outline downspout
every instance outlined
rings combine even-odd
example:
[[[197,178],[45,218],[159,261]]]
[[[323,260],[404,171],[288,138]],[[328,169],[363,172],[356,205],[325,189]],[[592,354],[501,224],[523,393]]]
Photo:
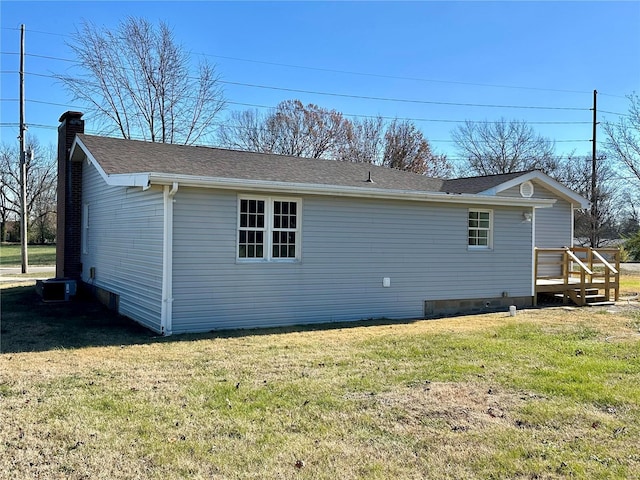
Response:
[[[571,248],[572,247],[574,246],[575,230],[574,232],[575,226],[575,210],[574,205],[575,204],[571,203],[571,236],[569,244]]]
[[[532,240],[532,290],[533,304],[535,305],[537,300],[536,297],[536,285],[537,281],[536,274],[536,220],[536,208],[532,208],[531,230]]]
[[[161,333],[166,336],[172,335],[172,311],[173,295],[172,291],[173,257],[173,207],[174,197],[178,190],[178,183],[174,181],[171,187],[167,185],[163,187],[163,203],[164,207],[163,228],[163,261],[162,284],[161,323]]]

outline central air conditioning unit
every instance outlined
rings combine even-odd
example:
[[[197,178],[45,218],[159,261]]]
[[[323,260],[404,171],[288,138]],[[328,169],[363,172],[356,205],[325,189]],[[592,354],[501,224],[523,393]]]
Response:
[[[76,295],[77,286],[75,280],[63,279],[49,279],[45,280],[38,280],[36,284],[36,290],[44,302],[60,302],[69,301],[71,296]]]

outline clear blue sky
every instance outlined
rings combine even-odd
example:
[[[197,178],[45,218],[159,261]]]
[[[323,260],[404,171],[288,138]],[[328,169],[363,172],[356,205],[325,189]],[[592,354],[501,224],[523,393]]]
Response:
[[[598,89],[599,121],[616,120],[627,112],[628,102],[623,96],[640,91],[640,2],[168,2],[16,2],[3,0],[0,4],[1,28],[1,142],[17,142],[19,113],[18,80],[20,24],[26,25],[26,120],[31,129],[44,143],[55,142],[55,129],[60,114],[69,109],[83,109],[49,76],[67,71],[71,64],[59,59],[74,59],[66,43],[83,19],[112,28],[127,15],[165,21],[173,28],[176,39],[192,52],[194,64],[201,54],[217,64],[229,105],[220,122],[230,110],[274,106],[282,100],[294,98],[351,115],[373,115],[413,119],[438,152],[456,158],[450,131],[463,120],[526,120],[539,133],[555,140],[558,153],[572,151],[587,155],[591,150],[592,91]],[[90,116],[86,116],[86,131],[95,134]],[[553,109],[512,108],[508,106],[549,107]],[[473,105],[501,105],[496,109]]]

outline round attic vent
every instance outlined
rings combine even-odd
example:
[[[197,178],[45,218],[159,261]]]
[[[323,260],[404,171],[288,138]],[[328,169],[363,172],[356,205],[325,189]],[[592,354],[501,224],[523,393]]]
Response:
[[[534,187],[532,182],[530,181],[526,181],[520,185],[520,193],[522,197],[526,198],[530,198],[533,196],[534,192]]]

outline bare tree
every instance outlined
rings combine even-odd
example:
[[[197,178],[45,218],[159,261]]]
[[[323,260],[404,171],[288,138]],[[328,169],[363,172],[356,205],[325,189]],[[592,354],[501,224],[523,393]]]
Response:
[[[0,241],[4,242],[7,237],[7,228],[8,222],[16,216],[12,209],[12,201],[13,197],[10,193],[9,186],[11,181],[11,174],[6,165],[12,165],[9,160],[10,154],[10,149],[5,145],[0,146]]]
[[[76,100],[82,101],[110,133],[116,133],[125,138],[139,137],[155,142],[193,144],[210,132],[216,115],[224,108],[223,94],[215,67],[204,61],[199,64],[197,75],[190,74],[190,56],[175,40],[172,32],[166,24],[161,22],[156,28],[146,19],[128,17],[114,30],[99,27],[92,23],[84,22],[80,30],[76,31],[69,46],[77,56],[80,75],[57,76]]]
[[[382,165],[389,167],[435,177],[448,177],[451,173],[451,166],[445,156],[433,155],[430,146],[420,130],[411,121],[405,121],[394,120],[387,128],[384,139],[385,144]]]
[[[355,119],[347,123],[343,144],[338,147],[337,159],[359,163],[380,163],[383,151],[383,141],[384,125],[381,117],[363,119],[361,120]]]
[[[622,195],[619,203],[625,205],[626,208],[623,211],[619,216],[618,223],[618,228],[620,236],[624,238],[634,235],[636,232],[640,232],[640,196],[632,194],[629,190],[625,190]]]
[[[36,138],[27,138],[27,148],[33,152],[33,158],[27,155],[26,164],[27,184],[26,182],[27,204],[26,208],[30,240],[39,243],[53,241],[55,237],[56,211],[56,173],[57,167],[55,151],[53,147],[43,148]],[[18,219],[20,214],[20,157],[19,148],[3,145],[0,148],[0,169],[2,180],[2,190],[0,194],[0,213],[3,223],[11,219]]]
[[[452,137],[456,145],[459,155],[466,159],[464,174],[490,175],[538,169],[548,174],[552,174],[558,168],[558,162],[554,154],[555,146],[552,141],[535,133],[529,125],[522,121],[501,119],[495,122],[477,122],[467,121],[453,130]]]
[[[304,105],[298,100],[287,100],[278,104],[274,110],[263,117],[256,111],[248,111],[232,114],[227,122],[219,130],[220,143],[226,147],[246,149],[252,151],[313,158],[333,158],[345,138],[348,121],[338,111],[325,109],[313,104]]]
[[[266,123],[267,129],[275,137],[275,153],[313,158],[330,157],[341,142],[344,135],[345,121],[341,113],[334,110],[328,110],[313,104],[304,105],[298,100],[289,100],[280,103],[276,109],[275,113],[268,118]]]
[[[595,210],[576,211],[574,226],[574,235],[582,245],[589,245],[595,248],[602,246],[603,241],[618,237],[618,219],[620,212],[620,200],[622,192],[619,182],[616,182],[616,173],[610,162],[607,162],[605,155],[601,155],[596,165],[596,206]],[[554,178],[586,198],[591,198],[591,177],[592,159],[591,155],[579,156],[571,155],[562,160],[561,166],[555,173]],[[591,245],[591,237],[595,225],[595,244]],[[596,216],[594,221],[593,212]]]
[[[298,100],[287,100],[282,102],[270,113],[262,115],[256,110],[233,112],[226,123],[219,130],[219,143],[226,147],[266,153],[273,153],[311,158],[321,158],[375,164],[432,176],[448,176],[451,172],[451,166],[444,155],[434,155],[423,134],[412,122],[395,120],[386,126],[381,117],[349,121],[339,112],[323,108],[313,104],[304,105]]]
[[[218,131],[219,143],[228,148],[265,153],[274,152],[275,148],[275,137],[266,129],[265,125],[266,119],[256,110],[247,110],[243,111],[232,111],[226,123],[221,126]]]
[[[607,139],[607,149],[611,157],[617,159],[628,172],[640,183],[640,97],[635,93],[628,96],[630,104],[628,115],[621,117],[617,124],[608,122],[603,124]]]

